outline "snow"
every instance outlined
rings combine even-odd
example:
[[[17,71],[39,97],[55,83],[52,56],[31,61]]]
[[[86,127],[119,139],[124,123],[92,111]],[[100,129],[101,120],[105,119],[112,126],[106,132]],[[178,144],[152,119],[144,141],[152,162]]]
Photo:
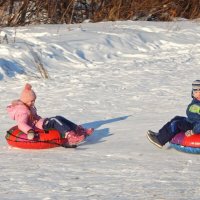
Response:
[[[150,143],[146,137],[146,130],[151,129],[157,131],[163,124],[176,115],[185,115],[185,110],[191,99],[191,84],[193,80],[199,79],[200,51],[200,28],[199,23],[191,21],[165,22],[141,22],[126,21],[122,22],[115,22],[87,23],[71,25],[43,25],[1,29],[0,60],[0,90],[1,94],[0,103],[1,134],[0,147],[1,164],[0,179],[0,199],[31,200],[48,200],[63,199],[72,200],[76,199],[85,200],[110,200],[155,199],[164,200],[179,199],[183,200],[190,199],[196,200],[200,198],[200,184],[198,180],[200,157],[197,155],[182,153],[172,149],[167,145],[161,150]],[[26,82],[31,83],[37,94],[37,100],[36,104],[39,114],[44,117],[61,115],[72,121],[85,127],[94,127],[96,132],[76,149],[57,148],[44,150],[25,150],[9,147],[4,137],[7,130],[16,123],[9,119],[5,107],[14,99],[18,98]],[[42,79],[36,68],[36,62],[41,62],[48,72],[50,79]],[[4,38],[7,34],[8,44]]]

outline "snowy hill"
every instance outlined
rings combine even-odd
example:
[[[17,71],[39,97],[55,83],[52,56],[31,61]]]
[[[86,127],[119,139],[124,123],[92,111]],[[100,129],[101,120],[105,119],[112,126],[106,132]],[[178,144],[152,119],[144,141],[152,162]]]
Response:
[[[200,185],[198,179],[200,156],[178,152],[165,146],[161,151],[146,140],[146,130],[151,129],[157,131],[164,123],[176,115],[185,115],[185,108],[191,100],[191,82],[199,77],[200,53],[200,27],[198,23],[185,21],[166,23],[125,21],[127,22],[85,23],[78,25],[54,25],[32,26],[13,28],[5,28],[1,31],[0,58],[0,89],[1,95],[0,102],[1,136],[0,147],[1,151],[0,193],[1,199],[30,200],[48,200],[63,199],[72,200],[76,199],[85,200],[95,199],[108,200],[157,199],[161,200],[182,199],[200,199],[199,189]],[[31,83],[37,94],[37,100],[36,104],[39,114],[44,117],[62,115],[71,120],[86,127],[94,127],[96,132],[76,149],[57,148],[53,149],[36,151],[15,149],[8,146],[4,138],[7,130],[16,123],[8,118],[5,108],[13,99],[18,98],[26,81]],[[41,63],[50,78],[46,79],[39,78],[40,74],[36,68]]]

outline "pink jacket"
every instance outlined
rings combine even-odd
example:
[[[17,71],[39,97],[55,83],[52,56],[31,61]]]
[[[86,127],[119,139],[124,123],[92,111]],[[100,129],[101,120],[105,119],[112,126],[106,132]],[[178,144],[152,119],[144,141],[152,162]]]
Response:
[[[37,115],[37,111],[35,107],[31,107],[30,109],[22,102],[19,100],[15,100],[7,107],[7,111],[11,119],[15,120],[17,122],[18,128],[22,131],[27,134],[27,132],[31,129],[37,129],[35,128],[43,129],[42,124],[43,126],[44,119]]]

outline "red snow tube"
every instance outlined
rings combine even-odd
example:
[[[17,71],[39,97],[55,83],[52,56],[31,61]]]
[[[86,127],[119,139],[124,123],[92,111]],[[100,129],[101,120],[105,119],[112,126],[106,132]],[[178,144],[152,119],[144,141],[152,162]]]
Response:
[[[19,130],[17,126],[15,126],[11,128],[11,129],[7,131],[6,138],[7,142],[10,146],[25,149],[43,149],[52,148],[60,146],[64,146],[67,145],[67,139],[61,137],[60,133],[56,130],[49,130],[47,134],[44,130],[37,130],[38,136],[38,137],[32,140],[28,140],[27,137],[27,135],[20,130]]]
[[[186,137],[184,132],[181,132],[176,135],[175,136],[171,141],[171,143],[181,145],[187,147],[200,148],[200,135],[198,134],[193,135],[189,137]]]
[[[187,153],[191,153],[200,154],[200,134],[196,134],[189,137],[186,137],[184,132],[182,132],[178,133],[170,142],[170,145],[174,148],[180,151],[187,152]]]

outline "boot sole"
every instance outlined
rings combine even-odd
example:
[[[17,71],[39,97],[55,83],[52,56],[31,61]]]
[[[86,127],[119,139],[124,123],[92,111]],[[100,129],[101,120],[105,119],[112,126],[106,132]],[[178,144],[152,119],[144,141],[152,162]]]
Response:
[[[156,146],[161,149],[162,149],[163,146],[160,145],[155,142],[150,138],[148,132],[147,135],[146,135],[149,141]]]

